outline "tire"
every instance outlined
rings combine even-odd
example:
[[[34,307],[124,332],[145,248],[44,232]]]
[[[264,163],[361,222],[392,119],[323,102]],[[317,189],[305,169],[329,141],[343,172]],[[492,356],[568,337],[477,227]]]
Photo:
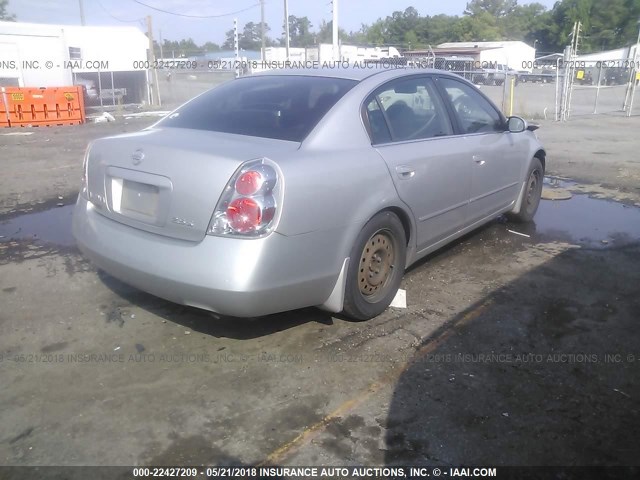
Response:
[[[403,226],[399,218],[393,212],[385,211],[377,214],[367,223],[359,234],[351,251],[350,259],[345,290],[343,313],[347,316],[357,320],[368,320],[382,313],[389,305],[395,296],[402,279],[405,267],[407,242]]]
[[[519,213],[511,213],[507,214],[508,220],[519,223],[524,223],[532,221],[537,211],[540,202],[543,184],[544,174],[544,169],[540,160],[534,157],[527,175],[527,182]]]

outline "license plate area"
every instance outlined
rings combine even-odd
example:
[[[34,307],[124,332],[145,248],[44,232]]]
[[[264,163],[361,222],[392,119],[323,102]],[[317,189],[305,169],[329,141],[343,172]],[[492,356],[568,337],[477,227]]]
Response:
[[[156,218],[158,212],[159,194],[159,188],[154,185],[150,185],[136,182],[124,179],[122,183],[121,212],[132,212],[144,215],[152,218]]]
[[[126,219],[151,225],[161,226],[165,224],[170,202],[172,187],[169,179],[161,176],[111,167],[107,169],[106,184],[106,189],[110,211],[126,223]]]

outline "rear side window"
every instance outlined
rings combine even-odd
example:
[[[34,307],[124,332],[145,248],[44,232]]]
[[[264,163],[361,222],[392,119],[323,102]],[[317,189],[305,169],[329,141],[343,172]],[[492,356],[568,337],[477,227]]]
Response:
[[[377,90],[367,105],[367,112],[373,144],[401,141],[426,139],[436,137],[451,135],[453,131],[449,118],[444,106],[431,81],[425,77],[395,79]]]
[[[352,80],[336,78],[305,76],[257,76],[235,80],[209,91],[180,108],[171,115],[160,122],[158,126],[195,129],[301,142],[336,102],[358,82]]]

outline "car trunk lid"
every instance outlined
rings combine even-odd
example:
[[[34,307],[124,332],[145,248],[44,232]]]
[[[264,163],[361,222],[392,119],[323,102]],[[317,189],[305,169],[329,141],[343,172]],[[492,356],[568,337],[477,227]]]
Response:
[[[133,227],[160,235],[198,242],[203,239],[216,205],[225,187],[234,173],[243,162],[256,158],[271,157],[279,153],[298,149],[300,144],[295,142],[179,128],[151,128],[140,132],[97,140],[91,148],[87,168],[87,195],[98,211],[108,218]]]

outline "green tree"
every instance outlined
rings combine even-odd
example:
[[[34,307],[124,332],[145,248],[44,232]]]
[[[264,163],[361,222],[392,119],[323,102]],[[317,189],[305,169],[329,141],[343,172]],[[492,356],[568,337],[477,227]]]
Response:
[[[559,52],[567,45],[572,41],[570,37],[575,22],[582,21],[582,30],[583,34],[589,30],[590,24],[591,11],[593,7],[594,0],[563,0],[555,5],[552,12],[553,23],[556,25],[555,34],[555,45]],[[585,44],[582,42],[580,50],[584,50]],[[589,48],[587,44],[587,51]]]
[[[473,16],[486,13],[493,17],[498,18],[504,17],[509,15],[514,11],[517,6],[517,0],[471,0],[467,5],[465,12],[465,15],[469,15]]]
[[[585,38],[584,47],[590,50],[603,50],[616,48],[636,41],[638,29],[637,21],[640,14],[640,2],[636,1],[618,0],[609,0],[606,2],[595,2],[592,8],[589,31],[585,32]]]
[[[323,20],[320,25],[316,37],[316,43],[332,43],[333,35],[333,22],[331,21],[327,22]],[[348,40],[349,36],[345,30],[339,27],[338,32],[338,36],[339,40],[344,42]]]
[[[404,40],[404,46],[409,49],[414,49],[421,48],[422,45],[415,30],[410,30],[405,33]]]
[[[368,40],[368,31],[369,27],[365,24],[361,24],[361,28],[357,31],[351,31],[348,35],[349,41],[355,44],[360,45],[364,45],[370,43]]]
[[[417,32],[422,44],[426,46],[435,46],[444,42],[457,41],[462,40],[456,32],[456,26],[460,21],[460,17],[441,14],[431,17],[424,17],[421,21]]]
[[[248,22],[244,27],[242,31],[238,33],[238,44],[240,49],[245,50],[252,50],[254,51],[261,50],[262,41],[261,40],[261,23]],[[229,50],[234,50],[234,30],[230,30],[226,32],[226,40],[222,47],[223,48]],[[273,46],[274,42],[268,37],[266,39],[266,46]],[[265,23],[265,36],[270,30],[269,26]]]
[[[453,31],[459,41],[492,41],[501,40],[503,36],[496,17],[485,11],[471,15],[462,17],[455,25]]]
[[[403,12],[399,11],[394,11],[390,17],[387,17],[387,26],[388,42],[394,44],[402,45],[406,43],[406,35],[409,35],[409,39],[414,37],[414,35],[408,32],[414,32],[417,41],[416,29],[418,28],[420,21],[420,15],[414,7],[408,7]]]
[[[388,38],[387,27],[386,20],[379,19],[370,26],[366,27],[365,32],[365,36],[367,43],[369,43],[378,46],[382,45],[386,43]]]
[[[626,13],[619,26],[620,30],[620,37],[622,44],[629,44],[633,42],[636,42],[638,33],[638,26],[637,22],[640,18],[640,0],[626,0],[624,3]]]
[[[640,16],[640,0],[563,0],[556,3],[551,12],[551,18],[546,27],[542,27],[536,32],[531,33],[544,44],[545,49],[552,51],[561,51],[567,45],[571,43],[571,33],[575,22],[580,21],[582,26],[579,48],[579,53],[585,53],[621,47],[636,42],[638,28],[637,21]]]
[[[15,15],[9,14],[7,10],[8,4],[8,0],[0,0],[0,21],[15,21],[16,19]]]
[[[551,12],[546,10],[545,6],[539,3],[533,3],[525,5],[519,5],[508,15],[501,21],[503,37],[508,40],[521,40],[533,44],[536,40],[540,41],[541,39],[537,38],[536,33],[548,26],[552,20]]]
[[[221,50],[221,48],[219,44],[212,42],[208,41],[200,48],[206,52],[217,52]]]
[[[290,46],[295,47],[307,47],[314,44],[314,36],[311,30],[312,29],[312,25],[308,17],[297,17],[293,15],[289,15],[289,24]]]

